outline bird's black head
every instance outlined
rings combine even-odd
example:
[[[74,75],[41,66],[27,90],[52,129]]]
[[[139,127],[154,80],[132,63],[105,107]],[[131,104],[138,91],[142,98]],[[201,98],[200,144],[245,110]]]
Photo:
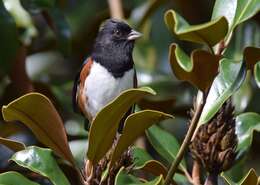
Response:
[[[95,60],[100,63],[108,69],[113,72],[113,69],[117,69],[117,71],[129,68],[129,66],[133,67],[132,53],[134,45],[134,41],[142,35],[140,33],[132,29],[129,25],[122,21],[114,19],[109,19],[104,23],[99,32],[94,46],[92,55]]]

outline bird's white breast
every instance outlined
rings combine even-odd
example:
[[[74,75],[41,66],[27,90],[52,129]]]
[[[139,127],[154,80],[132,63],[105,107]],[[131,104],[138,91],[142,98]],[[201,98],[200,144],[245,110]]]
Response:
[[[84,93],[86,97],[88,97],[86,106],[85,107],[92,117],[95,117],[98,112],[107,104],[117,96],[123,91],[125,90],[133,87],[134,73],[134,69],[130,69],[129,71],[125,72],[123,76],[121,78],[117,78],[113,77],[111,73],[109,73],[107,69],[98,63],[94,62],[91,67],[90,73],[85,81],[84,89]]]

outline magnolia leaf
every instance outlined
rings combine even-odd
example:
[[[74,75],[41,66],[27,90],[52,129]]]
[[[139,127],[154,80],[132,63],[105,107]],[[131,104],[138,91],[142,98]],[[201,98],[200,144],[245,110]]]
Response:
[[[132,150],[134,162],[134,169],[137,170],[143,170],[148,172],[156,176],[163,175],[164,179],[166,177],[167,173],[167,169],[163,164],[158,161],[154,160],[153,159],[145,150],[141,148],[133,147]]]
[[[253,132],[256,131],[260,132],[260,115],[256,113],[251,112],[247,112],[247,113],[240,114],[240,115],[236,117],[236,132],[238,139],[238,144],[237,148],[238,156],[240,156],[244,153],[247,152],[252,143],[253,136]]]
[[[224,103],[233,93],[237,91],[237,90],[242,84],[246,76],[246,70],[245,63],[243,62],[235,62],[231,60],[227,59],[222,59],[220,62],[220,71],[219,73],[214,80],[211,87],[209,92],[203,109],[200,118],[199,123],[197,128],[201,125],[209,121],[218,111]]]
[[[233,30],[237,27],[236,26],[247,20],[256,14],[260,9],[260,1],[256,0],[231,0],[227,1],[223,0],[216,0],[215,3],[212,16],[212,20],[214,20],[218,17],[223,16],[225,16],[229,24],[229,33],[225,39],[229,39],[232,34]]]
[[[6,9],[4,5],[3,1],[0,1],[0,22],[1,32],[0,37],[1,43],[6,43],[4,44],[0,44],[0,74],[3,73],[8,73],[10,70],[17,51],[19,47],[19,42],[17,34],[16,26],[15,22],[12,17]]]
[[[110,162],[110,168],[113,167],[114,163],[119,159],[122,154],[137,138],[143,134],[144,134],[145,130],[155,123],[158,123],[163,120],[173,118],[173,116],[166,114],[162,112],[149,110],[146,110],[131,114],[125,121],[124,126],[124,128],[122,134],[119,139],[117,144],[112,155],[112,158]]]
[[[176,138],[172,135],[159,127],[160,126],[154,125],[147,130],[146,133],[147,136],[149,141],[157,152],[170,163],[175,160],[175,159],[180,147],[178,142]],[[183,159],[180,165],[181,169],[185,169],[186,165],[184,160]]]
[[[163,185],[163,179],[162,175],[161,175],[157,177],[153,180],[148,182],[142,182],[136,177],[130,174],[127,174],[124,170],[124,168],[121,168],[116,176],[115,181],[115,185]]]
[[[90,161],[95,164],[102,158],[111,147],[113,143],[118,128],[121,120],[126,113],[131,107],[132,105],[142,98],[147,95],[154,95],[155,93],[151,88],[145,87],[141,87],[143,88],[131,89],[127,90],[123,92],[99,112],[91,124],[89,135],[89,147],[87,152],[87,156]]]
[[[247,65],[247,69],[252,69],[250,70],[254,69],[254,65],[259,61],[260,61],[260,48],[252,47],[246,47],[244,51],[244,60],[245,60]]]
[[[61,119],[57,111],[54,106],[49,99],[45,96],[41,94],[37,93],[29,93],[21,97],[8,104],[7,106],[3,106],[2,111],[3,117],[5,121],[14,121],[18,120],[25,124],[29,128],[30,128],[38,140],[44,144],[49,147],[60,156],[67,160],[72,164],[74,164],[74,160],[69,147],[65,130]]]
[[[13,140],[1,137],[0,138],[0,144],[4,145],[10,149],[14,151],[17,151],[24,150],[26,147],[23,143]]]
[[[189,82],[198,88],[203,91],[207,90],[209,88],[217,73],[218,67],[219,59],[220,58],[215,55],[213,55],[208,52],[201,50],[197,50],[193,51],[191,55],[191,59],[185,54],[177,44],[171,44],[169,54],[169,58],[172,70],[175,75],[178,79],[187,81]]]
[[[225,17],[220,17],[216,19],[209,22],[198,25],[190,25],[179,15],[174,11],[172,10],[168,10],[165,14],[164,19],[166,24],[170,31],[172,31],[179,39],[203,44],[207,44],[209,46],[213,46],[219,42],[220,40],[224,38],[228,31],[228,23]]]
[[[254,68],[254,77],[257,85],[260,89],[260,61],[258,62],[257,62]]]
[[[48,178],[54,185],[70,185],[69,181],[67,179],[60,168],[59,167],[53,155],[51,150],[49,149],[40,148],[35,146],[31,146],[33,147],[29,147],[24,150],[18,152],[13,155],[10,160],[14,161],[16,163],[21,166]]]
[[[0,184],[3,185],[19,185],[17,184],[22,185],[41,185],[39,184],[34,182],[28,179],[19,173],[12,171],[11,171],[4,173],[0,174]]]
[[[246,175],[238,182],[237,183],[233,181],[227,176],[223,173],[221,175],[224,180],[227,183],[225,184],[232,185],[257,185],[258,178],[254,169],[250,169]]]

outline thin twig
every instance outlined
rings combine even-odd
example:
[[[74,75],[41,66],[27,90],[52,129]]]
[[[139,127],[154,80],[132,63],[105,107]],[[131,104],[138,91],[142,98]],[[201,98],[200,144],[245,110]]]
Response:
[[[193,180],[191,176],[187,170],[186,169],[182,169],[186,177],[191,184],[193,184]]]
[[[122,4],[121,0],[108,0],[109,7],[110,11],[111,18],[122,19],[124,19],[124,15],[123,11]]]
[[[201,114],[204,104],[204,100],[202,100],[199,104],[196,110],[195,111],[193,118],[192,118],[190,126],[182,144],[179,151],[178,152],[176,158],[173,162],[169,170],[165,180],[165,185],[168,185],[173,177],[184,155],[184,154],[190,143],[190,141],[196,128],[197,124]]]
[[[194,160],[192,172],[193,185],[201,185],[200,176],[200,166],[198,162],[199,161]]]

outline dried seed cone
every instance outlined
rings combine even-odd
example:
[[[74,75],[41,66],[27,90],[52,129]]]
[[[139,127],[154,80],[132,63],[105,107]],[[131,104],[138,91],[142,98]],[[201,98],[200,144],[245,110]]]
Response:
[[[190,145],[190,149],[195,160],[201,163],[204,168],[211,174],[218,174],[230,168],[232,165],[235,158],[235,151],[237,144],[237,137],[235,133],[234,107],[232,105],[229,99],[222,107],[216,115],[207,123],[201,126],[198,130],[197,134],[194,139]]]

